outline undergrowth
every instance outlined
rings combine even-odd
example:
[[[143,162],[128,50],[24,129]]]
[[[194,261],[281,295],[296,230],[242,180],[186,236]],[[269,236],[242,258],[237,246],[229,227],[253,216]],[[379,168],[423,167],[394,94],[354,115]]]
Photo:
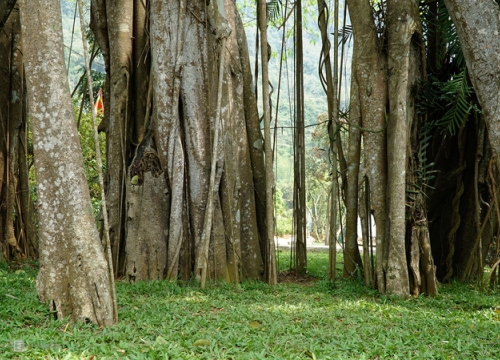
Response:
[[[247,281],[239,285],[213,284],[204,291],[191,284],[161,282],[117,283],[120,323],[106,328],[99,328],[93,325],[70,322],[66,319],[54,320],[45,305],[38,302],[35,288],[36,268],[33,264],[24,264],[13,269],[0,264],[0,358],[39,359],[101,359],[105,358],[154,359],[334,359],[433,358],[441,359],[466,358],[495,359],[500,355],[500,299],[498,294],[481,292],[471,286],[458,283],[440,286],[440,294],[434,298],[422,297],[405,300],[389,296],[382,296],[364,287],[361,280],[328,282],[325,278],[327,267],[327,254],[313,253],[308,256],[308,270],[318,279],[307,283],[268,285],[254,281]],[[286,270],[288,253],[280,253],[280,265]],[[24,346],[15,349],[15,344]]]

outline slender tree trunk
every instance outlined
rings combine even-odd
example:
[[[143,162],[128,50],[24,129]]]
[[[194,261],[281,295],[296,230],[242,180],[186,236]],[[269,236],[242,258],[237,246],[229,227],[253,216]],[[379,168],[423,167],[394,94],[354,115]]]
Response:
[[[304,98],[303,60],[302,17],[302,2],[299,0],[295,2],[295,24],[294,28],[295,50],[295,118],[294,141],[294,226],[295,262],[294,266],[295,270],[301,273],[306,272],[307,264],[306,240],[307,236],[306,211],[305,157]]]
[[[32,124],[39,207],[40,268],[37,280],[37,290],[41,301],[47,303],[58,318],[70,316],[75,319],[90,321],[102,326],[109,325],[114,322],[111,290],[108,268],[90,204],[90,196],[84,173],[83,160],[72,107],[62,50],[63,46],[60,5],[56,0],[21,1],[21,16],[24,41],[24,51],[30,102],[30,116]]]
[[[344,242],[344,264],[343,277],[355,277],[362,270],[362,264],[357,240],[358,238],[357,228],[358,210],[358,178],[360,162],[361,140],[361,133],[360,129],[361,123],[361,115],[359,103],[359,85],[354,78],[351,83],[351,90],[349,120],[349,141],[347,163],[347,179],[348,183],[346,189],[346,232]],[[353,55],[353,63],[357,61]]]
[[[3,74],[0,78],[0,198],[0,252],[6,259],[17,258],[36,258],[38,254],[38,247],[32,201],[30,195],[27,155],[28,157],[27,134],[26,93],[24,79],[21,27],[19,15],[19,8],[15,6],[0,32],[0,68],[3,69]]]
[[[1,67],[6,75],[1,77],[0,104],[2,108],[0,113],[1,131],[2,137],[1,141],[2,172],[0,192],[1,196],[0,212],[2,239],[1,243],[5,246],[6,257],[10,258],[11,251],[20,253],[14,229],[14,210],[18,178],[18,155],[19,129],[22,123],[22,75],[22,65],[18,71],[15,66],[20,66],[22,62],[20,43],[21,38],[20,31],[19,14],[17,10],[10,17],[0,35],[0,48],[2,52],[0,59]]]
[[[276,259],[274,237],[274,217],[273,196],[274,180],[272,151],[270,125],[271,119],[270,106],[268,66],[267,17],[267,3],[263,0],[259,0],[259,24],[261,47],[262,79],[262,97],[264,116],[264,138],[265,158],[266,180],[266,212],[267,234],[265,247],[269,249],[265,260],[266,272],[266,281],[270,284],[277,284]]]
[[[318,0],[318,22],[322,37],[322,57],[326,75],[326,84],[322,83],[326,88],[328,108],[328,131],[329,135],[332,167],[331,184],[329,191],[328,202],[328,226],[325,239],[329,246],[329,272],[328,279],[335,280],[336,271],[337,221],[337,211],[339,200],[337,194],[338,189],[337,160],[337,143],[341,140],[337,133],[338,123],[339,104],[338,97],[338,66],[337,62],[338,52],[338,47],[335,43],[334,55],[333,74],[330,56],[330,42],[328,38],[327,26],[328,20],[328,8],[324,0]],[[334,39],[338,39],[338,11],[339,5],[338,0],[336,0],[334,11]],[[320,78],[323,78],[323,69],[320,68]]]
[[[112,3],[107,2],[105,6],[106,14],[107,24],[107,32],[109,47],[109,75],[110,93],[108,111],[109,116],[106,131],[107,136],[106,161],[106,192],[108,204],[109,231],[115,271],[121,274],[124,270],[124,264],[118,260],[123,258],[120,255],[124,248],[124,218],[125,214],[124,203],[126,163],[128,159],[128,151],[129,125],[131,118],[131,101],[130,92],[133,80],[133,74],[134,68],[132,62],[133,55],[132,51],[133,27],[133,14],[134,2],[129,0],[120,0]]]

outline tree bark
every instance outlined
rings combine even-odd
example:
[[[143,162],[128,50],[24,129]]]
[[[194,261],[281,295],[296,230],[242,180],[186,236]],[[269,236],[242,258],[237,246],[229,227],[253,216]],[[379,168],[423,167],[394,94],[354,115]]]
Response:
[[[388,66],[391,72],[389,80],[389,96],[390,112],[388,126],[388,203],[388,217],[389,225],[386,279],[386,291],[401,296],[409,296],[409,281],[405,247],[406,221],[406,171],[410,154],[409,132],[414,114],[411,99],[411,88],[415,80],[414,52],[412,53],[413,37],[421,35],[418,5],[416,1],[393,0],[388,2],[387,20],[388,32]]]
[[[244,27],[236,8],[233,6],[234,16],[234,24],[233,28],[236,42],[235,46],[238,50],[234,55],[239,61],[237,81],[233,87],[233,92],[239,96],[233,98],[236,103],[243,103],[243,109],[239,108],[242,113],[235,117],[236,121],[233,133],[240,134],[246,133],[246,137],[237,136],[237,150],[241,153],[239,169],[242,173],[241,178],[241,203],[254,204],[250,207],[242,206],[240,216],[242,223],[241,231],[247,232],[241,236],[242,247],[246,243],[249,249],[242,252],[242,262],[249,264],[253,262],[254,255],[258,249],[261,255],[261,259],[268,259],[269,246],[267,246],[268,232],[268,225],[266,221],[266,171],[263,145],[264,141],[260,126],[260,122],[257,105],[257,97],[254,91],[247,42]],[[255,277],[264,267],[264,274],[268,271],[266,262],[252,266],[251,277]],[[252,227],[243,226],[243,221],[256,228],[259,242],[257,247],[252,239],[247,240],[249,236],[254,236],[255,231],[244,231]],[[247,221],[255,217],[257,220]],[[233,37],[228,38],[231,42]]]
[[[241,47],[246,42],[234,3],[230,1],[206,3],[202,1],[191,2],[183,1],[173,5],[164,1],[152,1],[151,6],[151,37],[154,111],[152,135],[162,171],[167,183],[164,190],[168,197],[167,262],[166,275],[169,280],[200,275],[205,271],[207,279],[224,279],[237,282],[241,278],[262,278],[263,253],[259,241],[260,228],[256,216],[256,202],[259,195],[254,190],[254,176],[259,177],[259,159],[263,159],[262,148],[251,149],[255,156],[251,155],[249,140],[257,139],[259,132],[255,98],[246,92],[245,82],[249,62],[248,55]],[[221,48],[228,52],[226,62],[221,64]],[[220,121],[219,139],[215,135],[217,117]],[[231,32],[223,46],[222,38],[229,28]],[[219,74],[224,77],[219,89]]]
[[[29,184],[27,129],[26,94],[24,75],[21,27],[19,13],[19,7],[15,7],[0,33],[0,67],[4,72],[0,79],[0,222],[0,259],[27,258],[37,259],[38,254],[38,247],[33,206]]]
[[[385,275],[386,261],[383,257],[387,250],[386,241],[386,195],[387,173],[386,129],[387,87],[387,61],[383,42],[378,37],[372,15],[372,10],[368,1],[348,1],[349,9],[351,15],[355,39],[353,59],[354,76],[352,80],[359,90],[356,96],[359,102],[360,125],[366,130],[363,134],[364,158],[365,173],[369,183],[372,205],[374,212],[374,218],[377,229],[376,240],[376,268],[378,289],[381,293],[385,293]]]
[[[491,145],[496,156],[496,164],[500,169],[500,113],[499,109],[500,89],[500,74],[498,70],[500,66],[500,35],[500,7],[498,3],[492,0],[445,0],[446,7],[455,25],[472,83],[482,109],[487,127]]]
[[[67,316],[84,321],[90,321],[101,326],[111,325],[114,321],[110,282],[107,265],[90,204],[90,196],[84,173],[82,154],[75,122],[64,61],[60,5],[58,0],[31,0],[21,2],[21,14],[26,71],[30,102],[30,117],[32,122],[37,190],[39,206],[40,268],[37,280],[37,290],[41,301],[47,303],[58,319]]]
[[[306,209],[305,159],[304,94],[303,54],[302,11],[302,2],[299,0],[295,2],[294,28],[295,80],[295,107],[294,150],[294,218],[295,270],[300,273],[304,273],[307,268],[307,259],[306,238],[307,238]]]
[[[344,264],[343,277],[354,277],[361,272],[362,264],[358,244],[357,222],[358,216],[358,179],[360,162],[361,142],[361,133],[360,129],[361,123],[361,116],[359,98],[359,91],[361,91],[358,82],[353,78],[351,85],[350,109],[349,116],[349,141],[347,161],[347,184],[345,193],[346,219],[346,231],[344,243]],[[357,61],[356,54],[353,54],[353,69]]]
[[[132,63],[133,53],[133,8],[134,2],[129,0],[121,0],[105,4],[107,27],[107,38],[109,45],[109,107],[106,131],[107,138],[106,159],[106,191],[108,207],[109,230],[115,273],[122,273],[124,270],[123,257],[119,254],[123,253],[125,235],[124,228],[125,208],[124,198],[125,190],[126,164],[128,160],[129,126],[131,119],[131,112],[132,101],[130,93],[133,81],[133,74],[134,68]],[[103,13],[97,12],[103,17]],[[103,38],[102,43],[106,43]]]
[[[267,3],[263,0],[259,0],[258,13],[260,37],[261,48],[262,78],[262,98],[264,122],[264,139],[265,159],[266,181],[266,215],[267,233],[265,245],[268,250],[266,253],[267,256],[265,260],[266,272],[265,276],[268,284],[277,284],[276,259],[274,237],[274,208],[273,204],[274,192],[274,177],[270,125],[271,120],[270,107],[268,65],[267,18]]]

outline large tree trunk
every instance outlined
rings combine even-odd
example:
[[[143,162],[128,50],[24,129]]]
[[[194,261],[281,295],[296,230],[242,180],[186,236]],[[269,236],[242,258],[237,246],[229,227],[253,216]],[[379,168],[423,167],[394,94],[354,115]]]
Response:
[[[134,2],[133,21],[129,4],[92,0],[92,27],[106,60],[111,100],[100,127],[108,133],[108,190],[114,259],[118,274],[125,274],[129,280],[166,278],[173,280],[179,278],[188,279],[201,271],[203,260],[208,258],[207,277],[238,281],[241,277],[262,278],[263,260],[266,256],[265,187],[262,141],[255,97],[249,81],[249,61],[243,27],[233,1],[211,3],[184,1],[177,2],[151,1],[144,9],[144,1]],[[227,62],[223,64],[222,91],[218,90],[220,58],[222,45],[220,23],[224,7],[227,25],[233,31],[226,40]],[[221,101],[219,142],[214,145],[217,102]],[[118,32],[134,28],[133,41]],[[213,187],[209,186],[213,158],[217,161],[214,170]],[[202,238],[205,220],[208,227],[208,245]],[[213,212],[206,219],[206,208]],[[127,169],[126,177],[121,176],[123,169]],[[208,199],[209,191],[213,191],[212,200]],[[151,32],[143,32],[148,25]],[[151,9],[149,18],[145,9]]]
[[[492,148],[496,158],[496,165],[500,170],[500,113],[499,109],[500,95],[500,59],[498,55],[500,51],[500,7],[498,3],[492,0],[445,0],[446,7],[455,25],[470,76],[473,85],[484,115]]]
[[[37,290],[41,301],[47,303],[58,318],[68,317],[93,322],[99,325],[111,325],[115,320],[108,268],[90,204],[90,196],[85,177],[80,145],[72,108],[64,60],[60,5],[58,0],[30,0],[21,2],[21,16],[23,29],[25,61],[30,102],[30,117],[32,122],[37,190],[39,206],[40,268],[37,280]]]

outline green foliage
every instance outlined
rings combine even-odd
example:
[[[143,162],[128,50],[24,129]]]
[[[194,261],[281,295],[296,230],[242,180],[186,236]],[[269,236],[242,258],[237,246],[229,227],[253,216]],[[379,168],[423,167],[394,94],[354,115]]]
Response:
[[[94,101],[96,101],[98,92],[100,88],[104,88],[104,83],[106,75],[102,72],[95,70],[91,69],[92,84]],[[80,83],[77,90],[78,98],[81,98],[85,93],[84,102],[84,110],[90,113],[91,110],[90,97],[88,94],[88,87],[86,79],[86,74],[85,76],[85,80]],[[79,71],[79,75],[85,75],[85,69],[83,66]]]
[[[439,72],[443,70],[454,69],[462,69],[466,66],[465,61],[456,30],[455,26],[443,1],[438,1],[437,4],[430,2],[421,2],[422,25],[425,43],[439,50],[436,56],[436,63],[431,65],[433,72]],[[434,11],[433,5],[437,5],[436,15],[432,12]]]
[[[331,166],[329,156],[329,138],[327,126],[327,114],[323,112],[317,119],[318,125],[314,127],[310,133],[310,147],[308,147],[306,154],[306,165],[307,205],[311,228],[312,236],[321,241],[326,229],[328,222],[328,201],[331,177]]]
[[[79,130],[80,140],[84,163],[85,173],[89,187],[92,205],[95,218],[97,218],[100,209],[101,201],[101,192],[98,175],[97,161],[96,158],[94,140],[94,133],[91,113],[84,113],[83,112]],[[101,133],[99,136],[101,154],[103,161],[103,173],[105,173],[105,155],[106,151],[105,142],[105,134]],[[79,113],[75,106],[75,114]]]
[[[426,83],[422,81],[417,85],[416,95],[418,112],[429,114],[431,119],[436,119],[433,123],[446,129],[453,135],[457,133],[458,129],[467,121],[471,114],[481,113],[474,100],[473,90],[468,78],[466,65],[456,30],[444,2],[421,2],[423,32],[429,58],[428,71],[431,75]]]
[[[443,84],[442,84],[440,100],[449,105],[448,109],[443,117],[437,121],[437,125],[446,127],[451,134],[455,134],[458,130],[466,121],[471,111],[474,107],[470,98],[472,90],[467,81],[467,72],[465,67],[459,74],[455,75],[453,79]]]
[[[282,6],[283,8],[282,0],[269,0],[267,3],[267,11],[268,21],[272,21],[273,22],[277,21],[280,17],[282,13]]]
[[[275,207],[276,229],[276,235],[281,236],[285,235],[292,234],[293,230],[292,219],[293,215],[293,211],[287,206],[285,200],[284,200],[282,191],[277,187],[275,195]]]
[[[438,118],[435,124],[448,130],[452,135],[456,134],[458,130],[468,119],[471,113],[479,114],[481,112],[477,105],[472,101],[472,96],[473,90],[468,81],[466,68],[464,67],[461,72],[453,76],[450,80],[444,81],[439,81],[435,76],[429,76],[429,81],[425,82],[421,81],[417,84],[415,96],[417,100],[417,106],[420,113],[429,113]]]
[[[360,281],[339,280],[333,284],[325,280],[270,286],[254,281],[243,282],[240,286],[225,284],[213,284],[203,291],[189,284],[162,282],[117,283],[118,305],[120,323],[106,328],[99,328],[91,324],[71,323],[66,319],[54,320],[47,307],[39,303],[35,289],[36,269],[28,263],[25,267],[10,270],[0,266],[0,351],[2,359],[87,359],[91,358],[158,359],[318,359],[435,358],[439,359],[460,358],[497,359],[500,348],[498,294],[478,292],[475,288],[457,283],[440,287],[440,295],[434,298],[422,297],[408,300],[378,295],[375,291],[366,289]],[[308,262],[317,262],[323,266],[327,265],[327,253],[319,253]],[[24,340],[24,353],[13,352],[13,340]],[[283,253],[281,258],[287,258],[288,254]],[[203,342],[203,346],[194,346]]]

